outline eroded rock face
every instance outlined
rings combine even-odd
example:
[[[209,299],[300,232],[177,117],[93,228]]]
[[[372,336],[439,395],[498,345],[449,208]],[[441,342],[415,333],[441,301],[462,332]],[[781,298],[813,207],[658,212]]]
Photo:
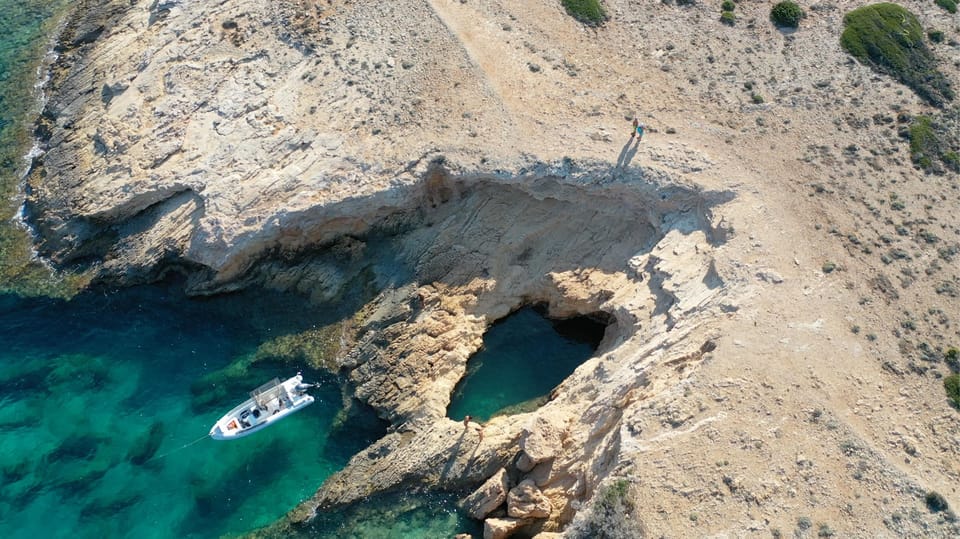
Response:
[[[471,517],[478,520],[482,520],[493,511],[499,507],[507,500],[508,492],[510,492],[509,478],[505,469],[501,468],[498,472],[491,476],[488,480],[469,496],[464,500],[463,505]]]
[[[377,313],[362,328],[357,344],[339,359],[358,389],[358,393],[401,429],[351,461],[347,468],[332,477],[300,513],[305,515],[355,501],[372,492],[417,485],[453,489],[486,484],[468,503],[477,517],[501,504],[503,469],[525,486],[514,493],[513,513],[528,519],[545,519],[543,531],[557,531],[573,516],[572,502],[589,497],[597,484],[618,464],[626,432],[621,428],[625,409],[638,409],[663,377],[673,379],[675,367],[657,370],[665,356],[687,368],[702,360],[702,342],[687,343],[688,334],[697,327],[698,316],[677,314],[691,303],[718,310],[721,291],[710,264],[710,229],[688,228],[706,221],[678,194],[669,202],[676,212],[668,211],[646,223],[618,223],[614,213],[605,214],[609,196],[551,180],[533,181],[543,199],[506,185],[486,184],[470,192],[454,181],[449,199],[427,216],[444,225],[412,230],[397,238],[398,251],[419,261],[412,271],[434,281],[409,292],[405,301],[387,293],[364,310]],[[551,402],[534,413],[494,418],[483,426],[483,433],[444,416],[452,389],[465,372],[468,357],[478,348],[487,325],[528,302],[546,303],[554,314],[609,312],[611,323],[599,351],[551,394]],[[615,192],[622,195],[619,204],[645,204],[639,194]],[[661,230],[652,222],[684,227]],[[518,524],[512,521],[495,526],[506,529]],[[646,212],[661,205],[658,195]],[[510,208],[507,219],[495,208]]]
[[[523,452],[520,458],[525,458],[523,467],[532,467],[539,463],[553,458],[560,453],[562,446],[562,440],[566,426],[565,422],[566,418],[553,415],[542,414],[532,418],[524,428],[521,436],[520,447]]]
[[[541,492],[532,479],[526,479],[510,490],[507,499],[507,514],[511,517],[523,519],[542,518],[547,518],[550,514],[552,510],[552,505],[548,498]]]
[[[430,5],[409,0],[318,5],[312,10],[290,2],[164,2],[152,5],[111,0],[87,0],[68,27],[40,127],[47,151],[31,176],[25,210],[27,221],[38,231],[39,253],[56,264],[90,270],[97,279],[131,283],[154,279],[171,267],[190,273],[192,293],[215,293],[270,279],[259,266],[376,231],[423,225],[423,213],[460,195],[486,197],[470,188],[475,181],[515,185],[539,204],[500,208],[503,219],[516,219],[514,212],[538,211],[553,225],[576,197],[568,188],[608,183],[596,205],[596,232],[611,224],[628,233],[630,223],[649,227],[650,209],[629,203],[637,178],[606,163],[562,161],[548,167],[505,138],[510,123],[482,75],[470,68],[469,56]],[[473,120],[471,129],[484,137],[497,162],[452,148],[441,156],[431,139],[458,128],[449,124],[451,94]],[[420,252],[425,277],[443,277],[444,266],[465,255],[479,265],[483,252],[460,252],[448,241],[432,252]],[[638,175],[646,185],[665,190],[659,199],[646,192],[644,198],[665,207],[673,204],[673,189],[688,203],[683,188],[657,185],[669,181],[668,174],[651,168]],[[330,299],[349,276],[331,262],[307,270],[327,273],[318,299]],[[431,35],[430,47],[403,47],[410,35]],[[440,161],[462,185],[452,185],[432,163]],[[436,103],[391,112],[398,104],[431,99]],[[609,221],[609,215],[632,208],[636,219]],[[489,237],[490,246],[522,225]],[[548,187],[540,178],[551,178],[567,188]],[[591,250],[588,244],[573,244],[563,248]],[[301,283],[276,280],[275,286],[297,286]],[[522,268],[524,250],[512,251]]]

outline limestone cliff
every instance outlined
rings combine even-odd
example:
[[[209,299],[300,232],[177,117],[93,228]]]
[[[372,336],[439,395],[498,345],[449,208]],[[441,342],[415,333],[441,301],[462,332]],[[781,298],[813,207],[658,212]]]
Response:
[[[135,284],[177,270],[189,276],[189,293],[209,294],[252,285],[297,290],[322,304],[361,280],[376,293],[357,318],[356,334],[330,363],[348,376],[357,395],[391,422],[391,431],[328,481],[282,527],[377,492],[406,488],[476,490],[465,502],[493,536],[580,531],[610,484],[638,510],[633,517],[652,535],[778,534],[814,520],[846,536],[955,535],[955,516],[926,509],[922,494],[935,490],[956,507],[960,422],[943,398],[939,378],[950,370],[934,353],[957,341],[956,270],[955,177],[917,174],[897,133],[929,106],[845,56],[836,43],[849,2],[816,5],[797,33],[767,26],[767,6],[738,3],[742,26],[721,26],[715,5],[604,1],[612,17],[602,29],[588,29],[566,14],[559,2],[310,0],[194,2],[82,1],[64,34],[39,130],[46,149],[29,178],[25,218],[37,232],[38,253],[59,268],[87,272],[98,281]],[[478,431],[444,417],[449,395],[488,326],[523,305],[546,303],[552,316],[590,315],[610,324],[599,350],[532,412],[495,418]],[[912,2],[926,27],[940,23],[933,6]],[[635,115],[648,126],[643,142],[627,139]]]

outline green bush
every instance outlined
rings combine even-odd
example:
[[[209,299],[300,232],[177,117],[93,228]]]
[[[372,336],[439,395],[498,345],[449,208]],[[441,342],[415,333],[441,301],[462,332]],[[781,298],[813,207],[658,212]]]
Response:
[[[949,151],[943,154],[942,159],[944,163],[947,167],[955,172],[960,172],[960,154],[955,151]]]
[[[935,0],[936,5],[937,5],[952,14],[957,13],[957,4],[956,0]]]
[[[948,397],[956,408],[960,408],[960,374],[954,374],[944,378],[944,387]]]
[[[645,537],[646,531],[639,517],[633,497],[630,481],[621,478],[612,481],[601,487],[594,496],[591,505],[587,508],[578,512],[574,520],[565,532],[564,536],[573,539],[591,539],[600,537],[612,539],[629,539]]]
[[[917,116],[909,128],[910,151],[912,161],[922,168],[926,169],[933,165],[932,156],[937,155],[937,149],[939,142],[934,130],[931,118],[926,116]]]
[[[925,502],[928,508],[932,512],[938,512],[947,510],[949,507],[947,500],[942,495],[935,491],[928,491],[925,496]]]
[[[723,0],[722,4],[721,5],[721,10],[724,11],[734,11],[736,4],[732,1],[734,0]]]
[[[857,8],[844,17],[845,28],[841,37],[841,44],[845,50],[863,63],[882,73],[892,76],[909,87],[928,103],[941,107],[955,96],[947,79],[937,68],[937,61],[924,43],[922,28],[914,15],[899,5],[888,3],[880,3]]]
[[[929,30],[927,34],[929,39],[933,42],[938,43],[942,43],[945,37],[943,32],[939,30]]]
[[[801,20],[804,16],[803,10],[795,3],[788,0],[776,4],[772,9],[770,15],[771,21],[778,26],[783,27],[789,27],[796,28]]]
[[[960,171],[960,158],[956,150],[958,142],[956,128],[948,115],[942,115],[935,119],[928,116],[920,115],[915,117],[906,132],[910,145],[911,158],[915,165],[924,170],[931,170],[938,174],[944,172],[937,162],[941,162],[948,169],[955,171]]]
[[[721,13],[720,20],[721,22],[729,26],[734,26],[735,22],[736,22],[736,18],[735,14],[731,11],[724,11]]]
[[[948,366],[954,371],[960,371],[960,350],[954,347],[950,347],[944,354],[945,360]]]
[[[562,4],[569,15],[586,24],[595,26],[603,23],[608,17],[599,0],[562,0]]]

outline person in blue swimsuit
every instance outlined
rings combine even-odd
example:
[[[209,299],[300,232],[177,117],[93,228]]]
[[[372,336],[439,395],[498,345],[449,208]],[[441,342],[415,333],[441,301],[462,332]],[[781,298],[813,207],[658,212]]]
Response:
[[[632,122],[633,130],[631,134],[631,140],[635,137],[637,138],[637,143],[641,142],[644,132],[644,125],[639,123],[638,117],[635,117]]]

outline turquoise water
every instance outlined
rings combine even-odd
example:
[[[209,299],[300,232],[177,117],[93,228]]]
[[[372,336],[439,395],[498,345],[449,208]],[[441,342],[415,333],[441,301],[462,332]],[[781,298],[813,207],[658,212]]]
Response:
[[[184,449],[177,449],[205,435],[215,420],[244,398],[250,389],[274,376],[286,377],[302,366],[260,361],[245,377],[231,378],[221,398],[205,398],[213,390],[196,381],[251,353],[259,343],[285,332],[303,330],[311,309],[297,298],[248,294],[203,300],[185,300],[174,287],[150,286],[109,294],[87,293],[68,301],[0,295],[0,469],[5,487],[0,491],[0,537],[212,537],[267,525],[313,494],[325,477],[342,467],[352,455],[383,434],[385,427],[370,412],[356,411],[346,416],[338,382],[332,376],[304,369],[305,378],[324,383],[312,391],[318,402],[265,431],[241,440],[222,442],[205,439]]]
[[[0,472],[4,486],[0,491],[0,537],[212,537],[249,531],[270,524],[313,493],[322,481],[383,433],[387,426],[356,402],[345,412],[339,381],[333,376],[268,359],[256,362],[243,376],[217,376],[272,338],[309,329],[323,315],[298,297],[250,292],[206,299],[186,299],[173,284],[129,288],[118,292],[87,292],[69,301],[0,294]],[[467,411],[482,421],[507,406],[545,394],[593,352],[597,340],[559,328],[528,308],[495,325],[485,338],[485,349],[471,360],[471,371],[450,411],[458,418]],[[410,538],[448,537],[460,532],[480,534],[479,525],[455,510],[456,495],[433,493],[403,493],[372,498],[365,503],[323,515],[298,533],[303,537]],[[246,392],[269,378],[290,376],[298,369],[322,386],[312,391],[318,402],[261,433],[232,442],[218,442],[203,438],[216,419],[246,397]],[[505,372],[524,384],[503,384]]]
[[[257,435],[230,442],[216,442],[205,437],[215,419],[246,397],[249,390],[275,376],[287,377],[303,367],[266,358],[238,376],[235,368],[266,341],[328,323],[351,313],[325,314],[298,298],[274,293],[243,293],[211,299],[185,299],[175,284],[83,293],[69,301],[38,296],[65,289],[40,265],[31,260],[28,237],[10,221],[17,209],[16,194],[31,143],[31,125],[38,111],[37,68],[46,52],[67,0],[0,0],[0,198],[0,254],[0,482],[0,538],[213,537],[247,532],[270,524],[315,492],[324,479],[344,465],[350,457],[383,434],[386,426],[367,409],[343,397],[336,377],[302,368],[307,379],[323,384],[312,390],[316,403]],[[322,517],[302,532],[312,537],[346,537],[445,537],[478,528],[456,511],[452,496],[426,494],[406,498],[384,497]]]
[[[447,417],[458,420],[468,415],[479,421],[485,421],[498,414],[528,411],[544,403],[549,392],[592,355],[603,336],[603,325],[585,319],[551,322],[531,307],[520,310],[494,325],[483,337],[483,348],[468,361],[467,374],[454,390]]]
[[[37,67],[50,46],[52,33],[68,0],[0,0],[0,290],[15,288],[32,291],[38,288],[52,289],[48,273],[38,264],[31,261],[26,233],[12,224],[11,218],[17,211],[16,192],[26,163],[24,156],[32,144],[30,124],[39,111],[38,94],[35,87],[37,82]]]
[[[60,14],[67,3],[63,0],[0,0],[0,90],[0,136],[9,135],[6,131],[17,128],[26,115],[36,111],[37,107],[29,99],[21,100],[27,95],[32,94],[36,79],[36,65],[50,44],[50,33],[56,22],[56,15]]]
[[[334,315],[293,295],[250,292],[205,299],[184,298],[177,283],[84,293],[68,301],[35,295],[59,289],[44,267],[30,261],[27,237],[9,221],[17,205],[0,203],[0,482],[0,538],[111,537],[214,537],[247,532],[272,523],[316,491],[322,481],[383,433],[386,427],[370,410],[342,396],[341,379],[269,357],[238,374],[236,368],[265,342],[350,317],[349,306]],[[450,411],[454,417],[469,413],[482,420],[509,406],[543,396],[592,353],[595,341],[558,336],[549,322],[526,309],[495,326],[485,340],[486,350],[470,361],[470,373]],[[35,85],[38,66],[66,0],[0,0],[0,197],[12,202],[30,143],[30,125],[37,111]],[[360,504],[323,515],[296,533],[305,537],[408,538],[450,537],[461,531],[480,535],[479,525],[455,509],[455,494],[406,492],[375,497]],[[322,386],[311,391],[317,403],[262,432],[233,442],[216,442],[205,437],[214,421],[248,395],[248,391],[271,378],[292,376],[298,370]],[[502,384],[504,372],[524,384]]]
[[[298,531],[297,537],[341,539],[412,539],[416,538],[431,539],[451,538],[458,533],[468,533],[475,537],[482,537],[482,523],[472,520],[456,508],[456,503],[461,496],[447,493],[411,493],[404,492],[389,494],[372,498],[363,503],[328,514],[320,514],[308,526]]]

